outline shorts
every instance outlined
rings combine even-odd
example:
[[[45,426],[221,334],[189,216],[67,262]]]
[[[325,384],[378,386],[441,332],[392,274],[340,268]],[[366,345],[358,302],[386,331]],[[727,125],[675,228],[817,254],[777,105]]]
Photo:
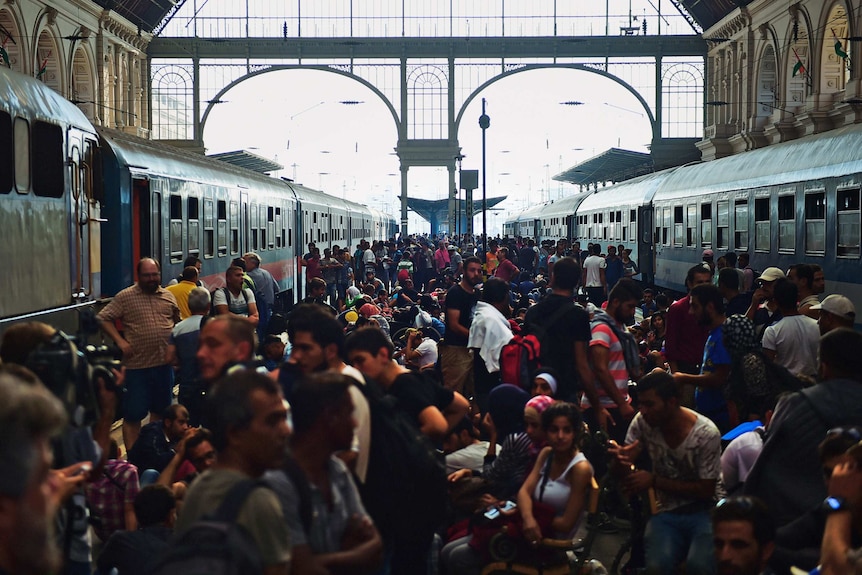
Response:
[[[125,392],[123,396],[123,417],[131,422],[140,422],[150,412],[161,414],[171,403],[173,397],[172,393],[174,374],[172,366],[168,365],[147,368],[133,369],[126,369],[125,376]]]
[[[460,393],[466,397],[471,397],[475,394],[473,367],[473,350],[462,346],[447,345],[440,343],[438,347],[438,356],[444,387]]]

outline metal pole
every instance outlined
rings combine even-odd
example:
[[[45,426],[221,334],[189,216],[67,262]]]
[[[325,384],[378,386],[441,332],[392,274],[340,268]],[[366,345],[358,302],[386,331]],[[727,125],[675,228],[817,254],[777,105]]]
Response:
[[[486,112],[486,99],[482,97],[482,114],[479,119],[479,124],[482,131],[482,213],[483,235],[483,260],[487,252],[487,219],[486,168],[486,131],[490,124],[490,119]]]

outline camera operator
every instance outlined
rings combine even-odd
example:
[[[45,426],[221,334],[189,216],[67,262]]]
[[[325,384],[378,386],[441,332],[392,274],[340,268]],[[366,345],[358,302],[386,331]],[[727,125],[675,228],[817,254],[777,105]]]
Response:
[[[26,366],[34,372],[35,376],[26,369],[20,371],[29,375],[35,383],[42,382],[65,407],[67,424],[52,445],[54,463],[58,467],[76,469],[86,462],[89,468],[82,478],[100,475],[110,443],[110,429],[115,417],[117,394],[113,391],[122,385],[122,374],[115,371],[116,382],[106,369],[91,370],[86,358],[65,334],[42,322],[29,322],[12,326],[6,331],[0,344],[0,358],[5,364]],[[60,516],[65,573],[84,572],[90,568],[91,541],[88,526],[89,511],[83,489],[71,490]]]
[[[59,506],[65,496],[84,481],[89,462],[83,462],[62,470],[51,471],[52,455],[49,440],[62,430],[66,422],[66,415],[60,401],[54,396],[28,371],[2,367],[0,371],[0,466],[4,471],[0,478],[0,573],[32,575],[57,572],[61,564],[61,555],[52,527]]]

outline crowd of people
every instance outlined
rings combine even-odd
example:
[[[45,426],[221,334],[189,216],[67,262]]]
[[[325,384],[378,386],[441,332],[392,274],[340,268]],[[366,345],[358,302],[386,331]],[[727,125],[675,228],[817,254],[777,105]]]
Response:
[[[702,262],[687,271],[683,297],[642,286],[638,267],[626,246],[517,238],[411,237],[321,251],[312,243],[302,258],[307,296],[289,311],[279,308],[278,284],[251,251],[225,270],[225,287],[210,291],[201,281],[201,261],[190,256],[181,275],[164,286],[158,262],[146,257],[137,264],[137,282],[114,297],[96,316],[103,332],[119,351],[123,370],[93,375],[89,419],[77,370],[47,369],[32,358],[72,341],[50,326],[35,321],[9,327],[0,343],[0,461],[5,462],[0,488],[0,574],[170,573],[178,549],[204,521],[225,516],[247,536],[261,573],[478,574],[492,559],[489,539],[505,524],[520,540],[517,561],[539,565],[568,558],[543,547],[547,540],[571,540],[586,529],[611,529],[647,495],[652,504],[628,568],[657,574],[790,573],[791,567],[835,574],[862,573],[862,344],[852,300],[827,290],[822,268],[806,263],[754,271],[746,254],[702,252]],[[623,496],[588,514],[592,492],[611,481]],[[528,338],[539,347],[535,359],[503,352]],[[122,417],[122,442],[111,441],[111,425]],[[420,477],[402,475],[403,470],[427,469]],[[510,378],[513,366],[527,378]]]

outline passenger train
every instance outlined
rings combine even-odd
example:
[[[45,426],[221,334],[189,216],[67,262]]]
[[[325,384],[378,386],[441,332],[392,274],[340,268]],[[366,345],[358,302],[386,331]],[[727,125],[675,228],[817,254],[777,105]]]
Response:
[[[180,274],[185,256],[196,255],[204,262],[202,279],[210,288],[224,285],[224,273],[233,258],[254,250],[279,284],[281,298],[290,306],[302,293],[300,258],[310,241],[322,249],[336,245],[353,249],[360,240],[390,239],[398,232],[395,220],[389,215],[288,181],[273,178],[193,153],[114,130],[94,127],[78,108],[38,80],[0,67],[0,230],[4,268],[0,276],[0,330],[17,320],[36,319],[68,327],[76,311],[114,294],[135,282],[135,263],[143,256],[153,257],[161,263],[163,283]]]
[[[608,244],[622,244],[631,249],[645,283],[684,293],[686,269],[701,261],[703,249],[713,249],[716,258],[730,251],[750,253],[750,265],[758,271],[773,265],[785,270],[792,264],[804,262],[822,265],[827,281],[827,293],[840,293],[848,297],[862,310],[862,271],[860,255],[862,168],[862,125],[856,124],[720,159],[673,168],[538,206],[507,220],[503,231],[510,235],[532,236],[538,240],[567,238],[573,241],[600,243],[604,251]]]

